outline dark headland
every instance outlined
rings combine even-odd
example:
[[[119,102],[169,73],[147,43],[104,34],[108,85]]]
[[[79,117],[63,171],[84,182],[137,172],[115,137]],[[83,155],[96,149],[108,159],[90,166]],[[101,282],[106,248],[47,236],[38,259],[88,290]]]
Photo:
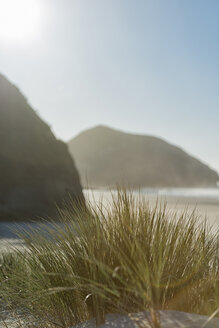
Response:
[[[83,201],[83,196],[78,173],[75,167],[74,162],[68,151],[66,144],[56,139],[49,127],[37,114],[30,106],[25,98],[16,86],[12,85],[4,76],[0,75],[0,220],[19,219],[32,219],[38,216],[43,216],[51,214],[56,204],[60,204],[65,197],[70,195],[75,201]]]

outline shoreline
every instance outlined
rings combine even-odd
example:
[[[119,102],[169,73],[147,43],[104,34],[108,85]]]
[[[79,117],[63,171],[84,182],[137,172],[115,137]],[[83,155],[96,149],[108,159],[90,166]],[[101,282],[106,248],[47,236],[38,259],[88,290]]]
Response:
[[[201,197],[176,196],[170,195],[167,196],[163,195],[153,195],[142,193],[141,195],[146,198],[151,206],[154,206],[158,199],[162,204],[167,203],[167,212],[171,212],[175,211],[180,214],[182,212],[187,209],[190,214],[194,209],[203,222],[206,216],[208,225],[212,228],[213,233],[219,233],[219,200],[215,198]],[[8,245],[22,247],[22,241],[13,234],[13,226],[18,228],[19,224],[26,226],[30,225],[30,222],[28,221],[12,223],[11,221],[0,222],[0,250],[2,251],[8,247]],[[98,202],[102,199],[104,201],[105,205],[109,205],[112,200],[111,196],[115,191],[98,190],[94,190],[90,189],[88,190],[84,190],[84,193],[86,200],[92,202],[90,203]],[[32,225],[37,225],[40,221],[39,222],[35,221]],[[133,192],[137,195],[140,194],[137,192]]]
[[[209,224],[215,232],[219,230],[219,199],[215,198],[205,197],[190,197],[186,196],[164,195],[156,195],[142,192],[141,195],[148,200],[151,206],[155,205],[157,201],[161,202],[162,204],[167,203],[167,210],[171,212],[176,210],[178,213],[182,212],[187,208],[189,213],[195,210],[198,215],[204,219],[206,217]],[[85,198],[90,200],[92,202],[99,202],[102,198],[106,205],[110,204],[111,200],[111,195],[114,194],[114,191],[92,190],[84,190]],[[139,192],[133,192],[134,194],[139,195]]]

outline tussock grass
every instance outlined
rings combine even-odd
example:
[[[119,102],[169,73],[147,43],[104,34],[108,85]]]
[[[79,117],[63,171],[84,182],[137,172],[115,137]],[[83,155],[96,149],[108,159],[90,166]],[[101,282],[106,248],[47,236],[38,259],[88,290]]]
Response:
[[[0,293],[3,300],[13,308],[21,309],[55,327],[68,327],[84,320],[95,317],[98,325],[104,321],[105,313],[127,313],[139,311],[150,311],[150,320],[152,328],[159,327],[159,320],[158,309],[169,309],[211,315],[214,311],[216,316],[219,305],[219,251],[218,234],[213,235],[205,223],[201,224],[194,211],[191,215],[186,210],[179,215],[168,212],[165,205],[157,204],[152,208],[144,198],[125,191],[119,191],[113,198],[111,206],[104,207],[103,202],[96,204],[87,204],[87,208],[74,209],[72,204],[68,204],[65,211],[60,211],[62,227],[54,222],[55,230],[42,223],[38,231],[22,232],[22,237],[25,241],[27,249],[23,251],[16,250],[10,254],[6,254],[2,257],[0,275],[1,289]]]

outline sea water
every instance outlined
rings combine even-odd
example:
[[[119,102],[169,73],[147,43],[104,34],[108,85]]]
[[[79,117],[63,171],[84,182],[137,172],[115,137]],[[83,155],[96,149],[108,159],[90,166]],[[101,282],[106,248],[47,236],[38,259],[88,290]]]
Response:
[[[193,198],[202,199],[217,200],[219,203],[219,188],[144,188],[146,189],[142,189],[142,192],[149,195],[164,196],[181,197],[179,198],[184,197],[188,198],[189,197]]]
[[[167,198],[167,201],[172,199],[172,203],[181,201],[185,198],[184,204],[186,205],[191,199],[191,206],[195,207],[197,202],[197,204],[201,203],[202,212],[209,218],[209,222],[219,228],[219,188],[145,188],[140,191],[142,195],[154,198]],[[37,228],[37,223],[33,223],[19,222],[15,223],[6,221],[4,222],[0,222],[0,239],[10,238],[18,238],[15,232],[19,227],[23,229],[32,229]],[[106,203],[110,202],[111,197],[112,193],[116,195],[116,191],[96,190],[84,190],[84,194],[86,198],[93,202],[101,200],[106,201]],[[206,207],[206,213],[203,212]]]

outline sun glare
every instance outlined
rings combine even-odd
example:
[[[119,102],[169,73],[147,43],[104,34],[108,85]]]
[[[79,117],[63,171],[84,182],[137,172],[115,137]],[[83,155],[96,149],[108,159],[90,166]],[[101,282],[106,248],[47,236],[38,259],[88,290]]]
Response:
[[[40,9],[38,0],[0,0],[0,41],[13,42],[23,42],[32,39],[37,34],[39,27]]]

